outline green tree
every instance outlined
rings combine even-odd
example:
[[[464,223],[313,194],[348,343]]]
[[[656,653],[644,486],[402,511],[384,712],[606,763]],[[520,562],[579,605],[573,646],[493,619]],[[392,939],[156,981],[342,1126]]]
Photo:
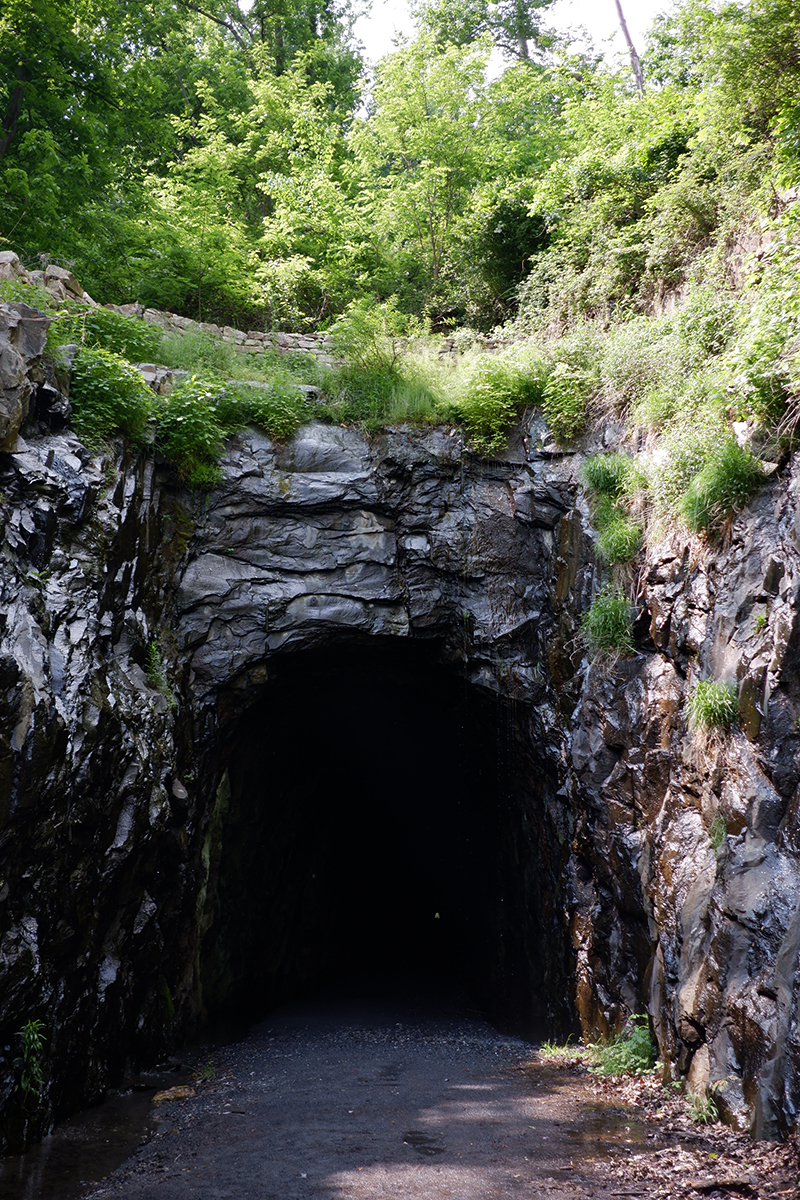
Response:
[[[485,119],[484,76],[488,50],[486,43],[464,47],[436,45],[430,34],[425,34],[412,44],[385,58],[379,66],[369,119],[359,123],[352,133],[357,175],[371,180],[372,206],[377,226],[398,257],[398,270],[415,279],[423,298],[443,297],[443,284],[453,268],[452,255],[456,226],[466,209],[472,188],[481,175],[484,161],[483,128]]]
[[[438,44],[468,45],[487,37],[509,57],[527,60],[534,53],[548,48],[554,39],[542,26],[542,14],[555,0],[418,0],[411,8],[423,29],[430,32]]]

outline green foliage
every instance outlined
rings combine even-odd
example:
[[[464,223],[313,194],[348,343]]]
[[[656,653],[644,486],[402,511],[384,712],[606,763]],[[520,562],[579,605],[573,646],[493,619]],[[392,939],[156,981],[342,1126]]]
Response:
[[[710,457],[719,438],[725,435],[725,429],[714,422],[709,422],[701,418],[690,424],[684,421],[674,422],[659,446],[649,471],[648,486],[657,514],[668,521],[677,521],[680,517],[680,505],[693,479],[702,469]]]
[[[594,515],[598,533],[598,549],[602,558],[610,564],[628,562],[638,551],[643,541],[643,528],[641,523],[630,516],[621,501],[612,501],[608,496],[601,496],[596,506]]]
[[[48,331],[48,345],[76,343],[94,348],[101,348],[112,352],[132,362],[151,362],[160,360],[162,337],[160,329],[103,308],[69,306],[58,311]]]
[[[713,446],[701,468],[693,477],[679,503],[678,510],[687,527],[694,532],[706,529],[724,521],[738,508],[744,505],[764,479],[763,469],[750,450],[741,446],[733,435],[729,434]]]
[[[464,426],[476,451],[482,454],[490,454],[499,450],[505,445],[508,428],[526,407],[543,403],[549,369],[546,359],[533,353],[511,353],[500,355],[485,355],[475,358],[468,367],[464,378],[453,397],[441,407],[442,415]]]
[[[715,852],[717,854],[725,841],[727,834],[727,825],[722,812],[718,810],[715,814],[709,829],[709,839]]]
[[[687,1095],[689,1103],[689,1114],[693,1122],[697,1124],[708,1125],[715,1124],[721,1120],[720,1108],[717,1097],[718,1087],[711,1085],[706,1093],[694,1093],[689,1091]]]
[[[230,343],[207,332],[186,331],[188,332],[167,334],[163,338],[160,354],[160,362],[174,369],[187,370],[197,375],[216,374],[226,377],[233,376],[237,365],[237,354],[235,349]]]
[[[379,304],[373,299],[362,299],[351,302],[332,327],[330,333],[334,354],[350,367],[360,371],[375,371],[393,372],[397,366],[402,347],[401,339],[418,332],[414,322],[398,310],[396,297]]]
[[[170,708],[175,708],[176,700],[168,680],[161,651],[157,639],[152,639],[147,648],[145,658],[145,673],[147,681],[150,687],[162,693],[166,698]]]
[[[116,433],[122,433],[136,444],[142,443],[149,420],[154,410],[154,397],[138,372],[124,359],[110,350],[84,347],[77,356],[73,365],[70,389],[70,400],[74,411],[73,422],[76,432],[91,444],[96,444]]]
[[[549,425],[560,444],[567,443],[577,436],[585,424],[588,399],[595,381],[591,373],[559,360],[551,370],[541,395],[541,408]]]
[[[261,387],[234,388],[234,394],[237,401],[234,418],[238,424],[254,424],[277,440],[285,440],[291,437],[300,426],[315,415],[316,407],[314,401],[290,380],[277,376],[271,383]]]
[[[229,402],[227,387],[214,380],[194,375],[167,394],[159,409],[155,445],[174,470],[179,480],[193,487],[212,487],[220,478],[217,464],[226,430]]]
[[[319,411],[320,416],[338,423],[359,423],[371,431],[392,423],[433,421],[440,417],[436,407],[438,398],[425,379],[406,366],[393,368],[376,366],[352,367],[346,365],[329,374],[326,384],[327,401]]]
[[[626,454],[616,452],[614,453],[601,453],[589,457],[584,464],[582,473],[585,485],[595,492],[616,500],[626,491],[633,476],[633,460]]]
[[[687,710],[690,727],[702,729],[728,729],[736,719],[739,711],[738,690],[736,684],[707,679],[694,682],[687,701]]]
[[[624,593],[610,584],[605,584],[596,595],[589,610],[584,616],[581,623],[581,634],[585,645],[590,654],[613,655],[624,655],[632,653],[633,649],[631,604]]]
[[[649,1021],[646,1015],[630,1017],[626,1030],[610,1039],[608,1043],[589,1047],[593,1062],[592,1070],[600,1075],[647,1074],[654,1070],[656,1059],[656,1050],[650,1032]]]
[[[23,1105],[32,1100],[36,1103],[40,1099],[44,1084],[44,1075],[43,1058],[45,1039],[43,1023],[37,1019],[29,1019],[23,1027],[14,1035],[21,1040],[21,1056],[14,1060],[19,1072],[17,1090],[22,1093]]]
[[[594,520],[599,533],[598,548],[602,557],[611,564],[628,561],[638,550],[642,542],[643,530],[641,523],[632,518],[625,507],[625,493],[635,491],[642,481],[631,456],[619,453],[608,454],[604,453],[588,457],[583,467],[584,482],[596,496],[594,507]]]

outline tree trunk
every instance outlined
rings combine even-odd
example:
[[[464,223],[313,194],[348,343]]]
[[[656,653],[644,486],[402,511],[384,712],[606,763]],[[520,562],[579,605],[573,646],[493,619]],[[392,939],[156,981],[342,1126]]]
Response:
[[[637,87],[640,95],[644,95],[645,88],[644,79],[641,63],[630,34],[624,15],[621,3],[621,0],[615,0],[619,23],[625,39],[628,46],[631,64]]]
[[[527,37],[525,36],[528,27],[527,22],[527,9],[524,0],[517,0],[516,5],[516,19],[517,33],[518,53],[520,58],[525,59],[529,59],[529,51]]]
[[[0,129],[0,161],[4,157],[16,133],[21,112],[24,92],[24,83],[30,79],[30,75],[26,66],[22,65],[17,70],[17,83],[12,91],[6,111]]]

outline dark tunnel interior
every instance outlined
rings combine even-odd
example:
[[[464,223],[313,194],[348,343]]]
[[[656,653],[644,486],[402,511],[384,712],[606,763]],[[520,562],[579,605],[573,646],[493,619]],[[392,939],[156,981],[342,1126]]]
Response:
[[[458,670],[439,664],[432,646],[386,643],[287,654],[275,665],[261,698],[241,720],[229,747],[229,799],[219,804],[209,884],[210,922],[202,949],[204,1003],[209,1012],[246,1011],[254,1017],[336,980],[389,976],[450,988],[500,1027],[532,1037],[566,1024],[552,997],[568,968],[557,840],[548,828],[542,798],[543,770],[526,738],[524,714],[470,684]]]

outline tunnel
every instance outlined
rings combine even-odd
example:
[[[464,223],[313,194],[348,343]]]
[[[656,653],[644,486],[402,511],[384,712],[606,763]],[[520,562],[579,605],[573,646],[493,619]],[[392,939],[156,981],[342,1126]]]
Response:
[[[433,644],[375,640],[285,654],[273,660],[264,690],[229,733],[223,774],[210,832],[207,907],[201,953],[203,1001],[209,1016],[237,1011],[254,1018],[335,982],[391,979],[417,988],[446,989],[501,1028],[532,1038],[573,1028],[570,981],[573,971],[566,917],[565,840],[551,818],[554,810],[546,759],[534,741],[529,710],[468,681],[463,669],[442,662]]]

